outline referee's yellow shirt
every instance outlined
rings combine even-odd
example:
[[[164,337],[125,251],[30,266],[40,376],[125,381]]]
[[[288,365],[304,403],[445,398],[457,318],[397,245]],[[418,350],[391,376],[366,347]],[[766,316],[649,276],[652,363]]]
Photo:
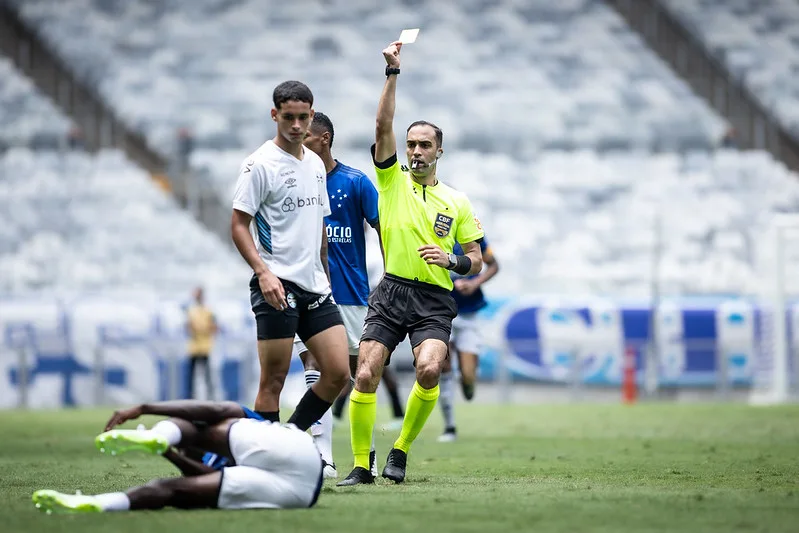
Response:
[[[483,230],[466,195],[438,181],[435,186],[426,186],[416,183],[409,174],[401,168],[395,155],[382,163],[375,162],[377,180],[379,220],[387,273],[404,278],[439,286],[452,291],[453,285],[449,271],[436,265],[428,265],[419,255],[418,248],[426,244],[436,244],[447,253],[452,253],[455,241],[462,244],[478,240],[483,237]]]

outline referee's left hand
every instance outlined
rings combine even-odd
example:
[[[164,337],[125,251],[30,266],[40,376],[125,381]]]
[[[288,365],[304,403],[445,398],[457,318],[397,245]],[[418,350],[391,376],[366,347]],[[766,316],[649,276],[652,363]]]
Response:
[[[428,244],[422,246],[417,250],[419,253],[421,258],[428,264],[432,264],[446,269],[449,265],[449,261],[448,254],[445,252],[437,245]]]

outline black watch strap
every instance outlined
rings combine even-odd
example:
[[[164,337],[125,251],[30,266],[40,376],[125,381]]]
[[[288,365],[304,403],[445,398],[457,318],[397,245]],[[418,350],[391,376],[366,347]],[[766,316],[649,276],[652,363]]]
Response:
[[[449,270],[453,270],[457,265],[457,255],[453,253],[449,253],[448,256],[449,264],[447,268]]]
[[[388,66],[386,66],[385,70],[385,74],[387,77],[391,75],[396,75],[400,74],[400,68],[396,68]]]

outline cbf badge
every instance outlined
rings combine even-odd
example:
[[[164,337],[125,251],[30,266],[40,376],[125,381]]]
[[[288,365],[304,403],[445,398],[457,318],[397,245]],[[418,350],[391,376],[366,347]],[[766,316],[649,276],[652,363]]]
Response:
[[[448,235],[450,231],[452,226],[453,218],[442,214],[438,212],[434,225],[434,229],[435,233],[439,238],[443,238]]]

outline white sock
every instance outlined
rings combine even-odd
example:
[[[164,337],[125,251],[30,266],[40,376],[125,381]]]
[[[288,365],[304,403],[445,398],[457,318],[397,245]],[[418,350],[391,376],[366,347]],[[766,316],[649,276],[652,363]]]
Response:
[[[182,433],[180,427],[170,420],[162,420],[155,424],[151,430],[152,431],[166,438],[170,446],[174,446],[179,444],[182,438]]]
[[[445,425],[445,429],[455,428],[454,407],[454,373],[452,372],[441,373],[439,384],[440,390],[440,395],[438,401],[443,413]]]
[[[321,375],[320,371],[314,370],[305,370],[304,375],[305,377],[306,387],[309,388],[320,379]]]
[[[333,418],[331,410],[329,408],[323,415],[319,422],[321,422],[320,431],[313,437],[317,447],[323,460],[329,464],[333,464],[332,440]]]
[[[105,511],[126,511],[130,509],[130,501],[127,495],[122,492],[111,493],[99,494],[95,496],[101,508]]]

